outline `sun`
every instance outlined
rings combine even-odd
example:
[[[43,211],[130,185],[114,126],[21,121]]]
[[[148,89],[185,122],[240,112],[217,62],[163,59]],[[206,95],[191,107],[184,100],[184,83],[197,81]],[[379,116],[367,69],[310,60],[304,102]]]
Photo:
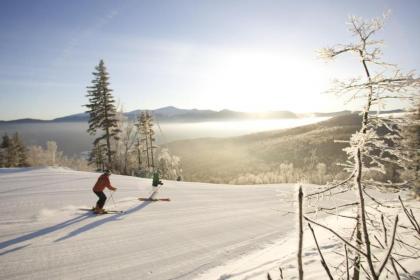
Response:
[[[315,66],[312,61],[306,61],[292,53],[254,51],[244,50],[233,50],[226,53],[213,63],[209,68],[207,83],[203,85],[206,95],[211,97],[211,101],[220,108],[228,108],[243,111],[259,111],[282,110],[303,111],[311,107],[318,108],[322,100],[315,98],[325,85],[325,80]]]

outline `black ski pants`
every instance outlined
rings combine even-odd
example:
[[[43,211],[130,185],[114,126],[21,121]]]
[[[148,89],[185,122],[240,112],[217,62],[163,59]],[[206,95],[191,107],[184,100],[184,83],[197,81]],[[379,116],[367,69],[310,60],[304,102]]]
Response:
[[[96,207],[102,209],[104,206],[107,198],[103,191],[98,192],[94,191],[94,192],[99,198],[99,200],[97,202]]]

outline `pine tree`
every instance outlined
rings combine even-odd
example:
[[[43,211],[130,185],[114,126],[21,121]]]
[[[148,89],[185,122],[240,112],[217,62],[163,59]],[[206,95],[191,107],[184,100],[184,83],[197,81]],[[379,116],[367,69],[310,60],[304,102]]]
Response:
[[[86,112],[90,114],[89,123],[89,127],[87,131],[92,135],[96,135],[98,130],[102,130],[103,134],[94,140],[94,146],[101,145],[102,140],[106,142],[106,152],[108,164],[110,167],[112,163],[112,156],[113,152],[111,148],[111,138],[118,140],[118,136],[119,130],[117,129],[117,125],[115,101],[112,95],[112,89],[109,88],[109,75],[107,71],[103,60],[100,60],[99,65],[95,67],[96,72],[91,73],[95,76],[92,82],[92,86],[87,87],[88,89],[87,97],[89,98],[89,104],[85,105],[89,110]]]
[[[10,145],[10,139],[8,135],[6,133],[2,138],[2,142],[0,146],[0,167],[9,167],[9,162],[8,149]]]
[[[17,132],[10,138],[6,133],[3,137],[2,142],[0,148],[0,167],[23,167],[28,166],[27,159],[27,153],[26,148],[19,136]]]

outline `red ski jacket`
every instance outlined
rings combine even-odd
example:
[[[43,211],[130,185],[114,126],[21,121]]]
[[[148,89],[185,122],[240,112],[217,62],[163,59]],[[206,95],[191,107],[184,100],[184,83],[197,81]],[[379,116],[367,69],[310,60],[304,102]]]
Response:
[[[102,174],[98,179],[96,183],[93,188],[93,191],[98,192],[104,191],[105,187],[111,190],[115,190],[115,189],[111,184],[109,178],[109,176],[105,174]]]

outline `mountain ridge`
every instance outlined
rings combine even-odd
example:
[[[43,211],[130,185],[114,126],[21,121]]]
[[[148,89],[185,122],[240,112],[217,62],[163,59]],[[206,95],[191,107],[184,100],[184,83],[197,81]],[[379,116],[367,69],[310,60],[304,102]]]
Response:
[[[318,112],[308,113],[296,113],[285,110],[261,112],[243,112],[224,109],[219,111],[202,109],[183,109],[172,106],[167,106],[152,110],[139,109],[124,113],[125,116],[130,120],[135,120],[140,112],[148,111],[152,113],[153,117],[159,121],[168,122],[189,122],[212,121],[234,120],[245,119],[294,119],[304,117],[331,117],[349,114],[351,111],[346,110],[342,111],[322,113]],[[89,113],[77,113],[49,120],[27,118],[5,121],[0,119],[0,124],[29,123],[48,123],[71,122],[87,122],[89,118]],[[386,111],[382,113],[393,113],[404,112],[400,109],[396,110]]]

